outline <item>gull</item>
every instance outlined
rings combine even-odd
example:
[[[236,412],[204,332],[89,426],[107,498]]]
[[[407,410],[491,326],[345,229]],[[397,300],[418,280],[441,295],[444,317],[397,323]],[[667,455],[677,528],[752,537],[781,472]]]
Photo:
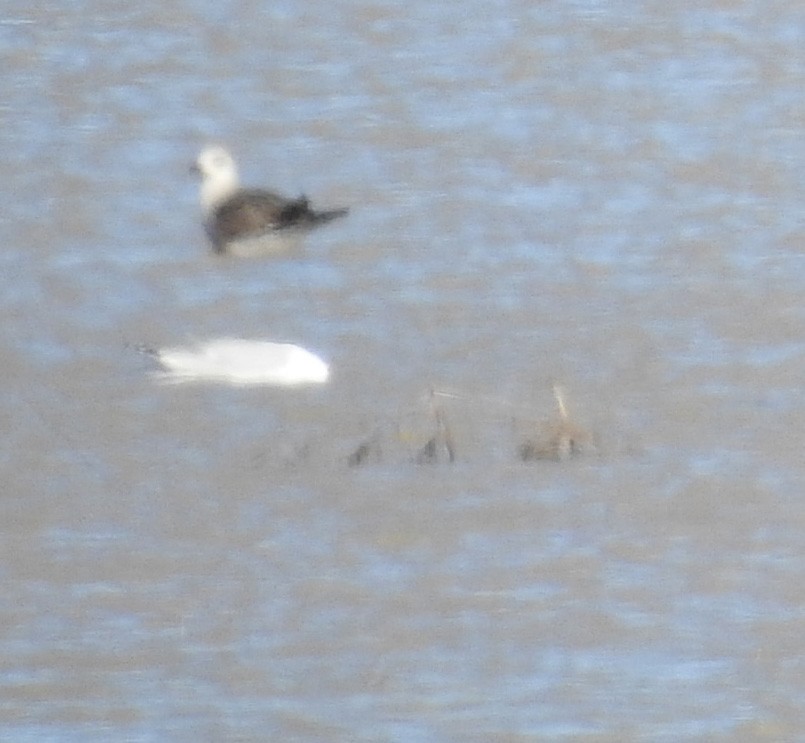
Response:
[[[312,228],[347,214],[348,209],[342,208],[318,211],[311,208],[306,196],[291,198],[266,190],[241,187],[236,164],[231,154],[222,146],[208,146],[203,149],[191,169],[201,177],[200,198],[206,231],[216,252],[244,256],[260,254],[286,249],[294,243],[288,239]]]
[[[311,352],[295,344],[235,338],[216,338],[187,346],[166,347],[157,349],[141,346],[139,350],[155,358],[163,369],[154,375],[161,381],[173,383],[190,382],[212,382],[238,386],[266,385],[271,386],[294,386],[308,384],[320,384],[327,381],[329,374],[328,364]]]

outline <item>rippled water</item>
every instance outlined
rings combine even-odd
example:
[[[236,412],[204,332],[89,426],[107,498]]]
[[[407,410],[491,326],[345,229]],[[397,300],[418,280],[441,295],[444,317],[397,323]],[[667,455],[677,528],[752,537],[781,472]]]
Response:
[[[11,0],[0,16],[0,143],[3,415],[0,640],[0,738],[11,740],[401,740],[791,740],[803,730],[804,462],[799,437],[803,429],[805,11],[793,3],[468,2],[461,4],[147,2],[123,10],[92,0],[39,9]],[[227,143],[239,158],[246,182],[309,195],[316,205],[351,205],[350,218],[312,233],[301,252],[278,258],[240,261],[210,254],[187,166],[209,140]],[[333,376],[324,388],[285,390],[156,385],[135,344],[172,345],[224,335],[296,342],[329,359]],[[584,441],[580,457],[522,462],[521,447],[559,421],[552,384],[565,388],[568,410]]]

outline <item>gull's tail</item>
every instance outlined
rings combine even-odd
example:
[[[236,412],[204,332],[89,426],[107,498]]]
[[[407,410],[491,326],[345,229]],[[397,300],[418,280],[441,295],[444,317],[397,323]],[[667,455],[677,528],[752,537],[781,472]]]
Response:
[[[312,209],[306,196],[302,195],[296,199],[287,202],[278,216],[277,227],[280,228],[306,226],[311,227],[331,221],[344,216],[349,212],[348,208],[341,208],[319,211]]]
[[[337,208],[337,209],[318,211],[309,210],[308,214],[308,218],[312,224],[322,224],[347,215],[350,210],[347,208]]]

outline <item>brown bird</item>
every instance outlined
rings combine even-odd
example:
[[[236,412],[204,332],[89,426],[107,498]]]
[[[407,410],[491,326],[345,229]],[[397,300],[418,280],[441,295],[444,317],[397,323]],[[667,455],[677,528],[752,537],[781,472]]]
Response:
[[[288,238],[347,214],[346,208],[317,211],[311,208],[305,195],[289,198],[267,190],[241,188],[235,161],[225,147],[209,146],[202,150],[191,169],[201,176],[200,198],[205,228],[216,252],[238,255],[252,255],[286,249],[292,242]]]

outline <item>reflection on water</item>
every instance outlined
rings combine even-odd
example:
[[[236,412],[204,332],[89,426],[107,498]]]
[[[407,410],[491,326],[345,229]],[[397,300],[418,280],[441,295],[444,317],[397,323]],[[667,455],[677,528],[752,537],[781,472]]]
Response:
[[[0,78],[3,309],[3,578],[0,737],[16,740],[280,739],[284,740],[791,739],[801,730],[802,672],[797,644],[802,566],[802,304],[802,11],[785,3],[632,5],[588,2],[466,6],[460,22],[449,6],[361,2],[232,8],[196,0],[185,4],[38,8],[12,1],[0,16]],[[291,254],[242,261],[210,252],[186,164],[209,141],[228,143],[242,159],[243,181],[351,207],[349,217],[311,235]],[[296,343],[319,351],[332,367],[326,386],[293,390],[154,385],[133,345],[174,346],[226,336]]]

